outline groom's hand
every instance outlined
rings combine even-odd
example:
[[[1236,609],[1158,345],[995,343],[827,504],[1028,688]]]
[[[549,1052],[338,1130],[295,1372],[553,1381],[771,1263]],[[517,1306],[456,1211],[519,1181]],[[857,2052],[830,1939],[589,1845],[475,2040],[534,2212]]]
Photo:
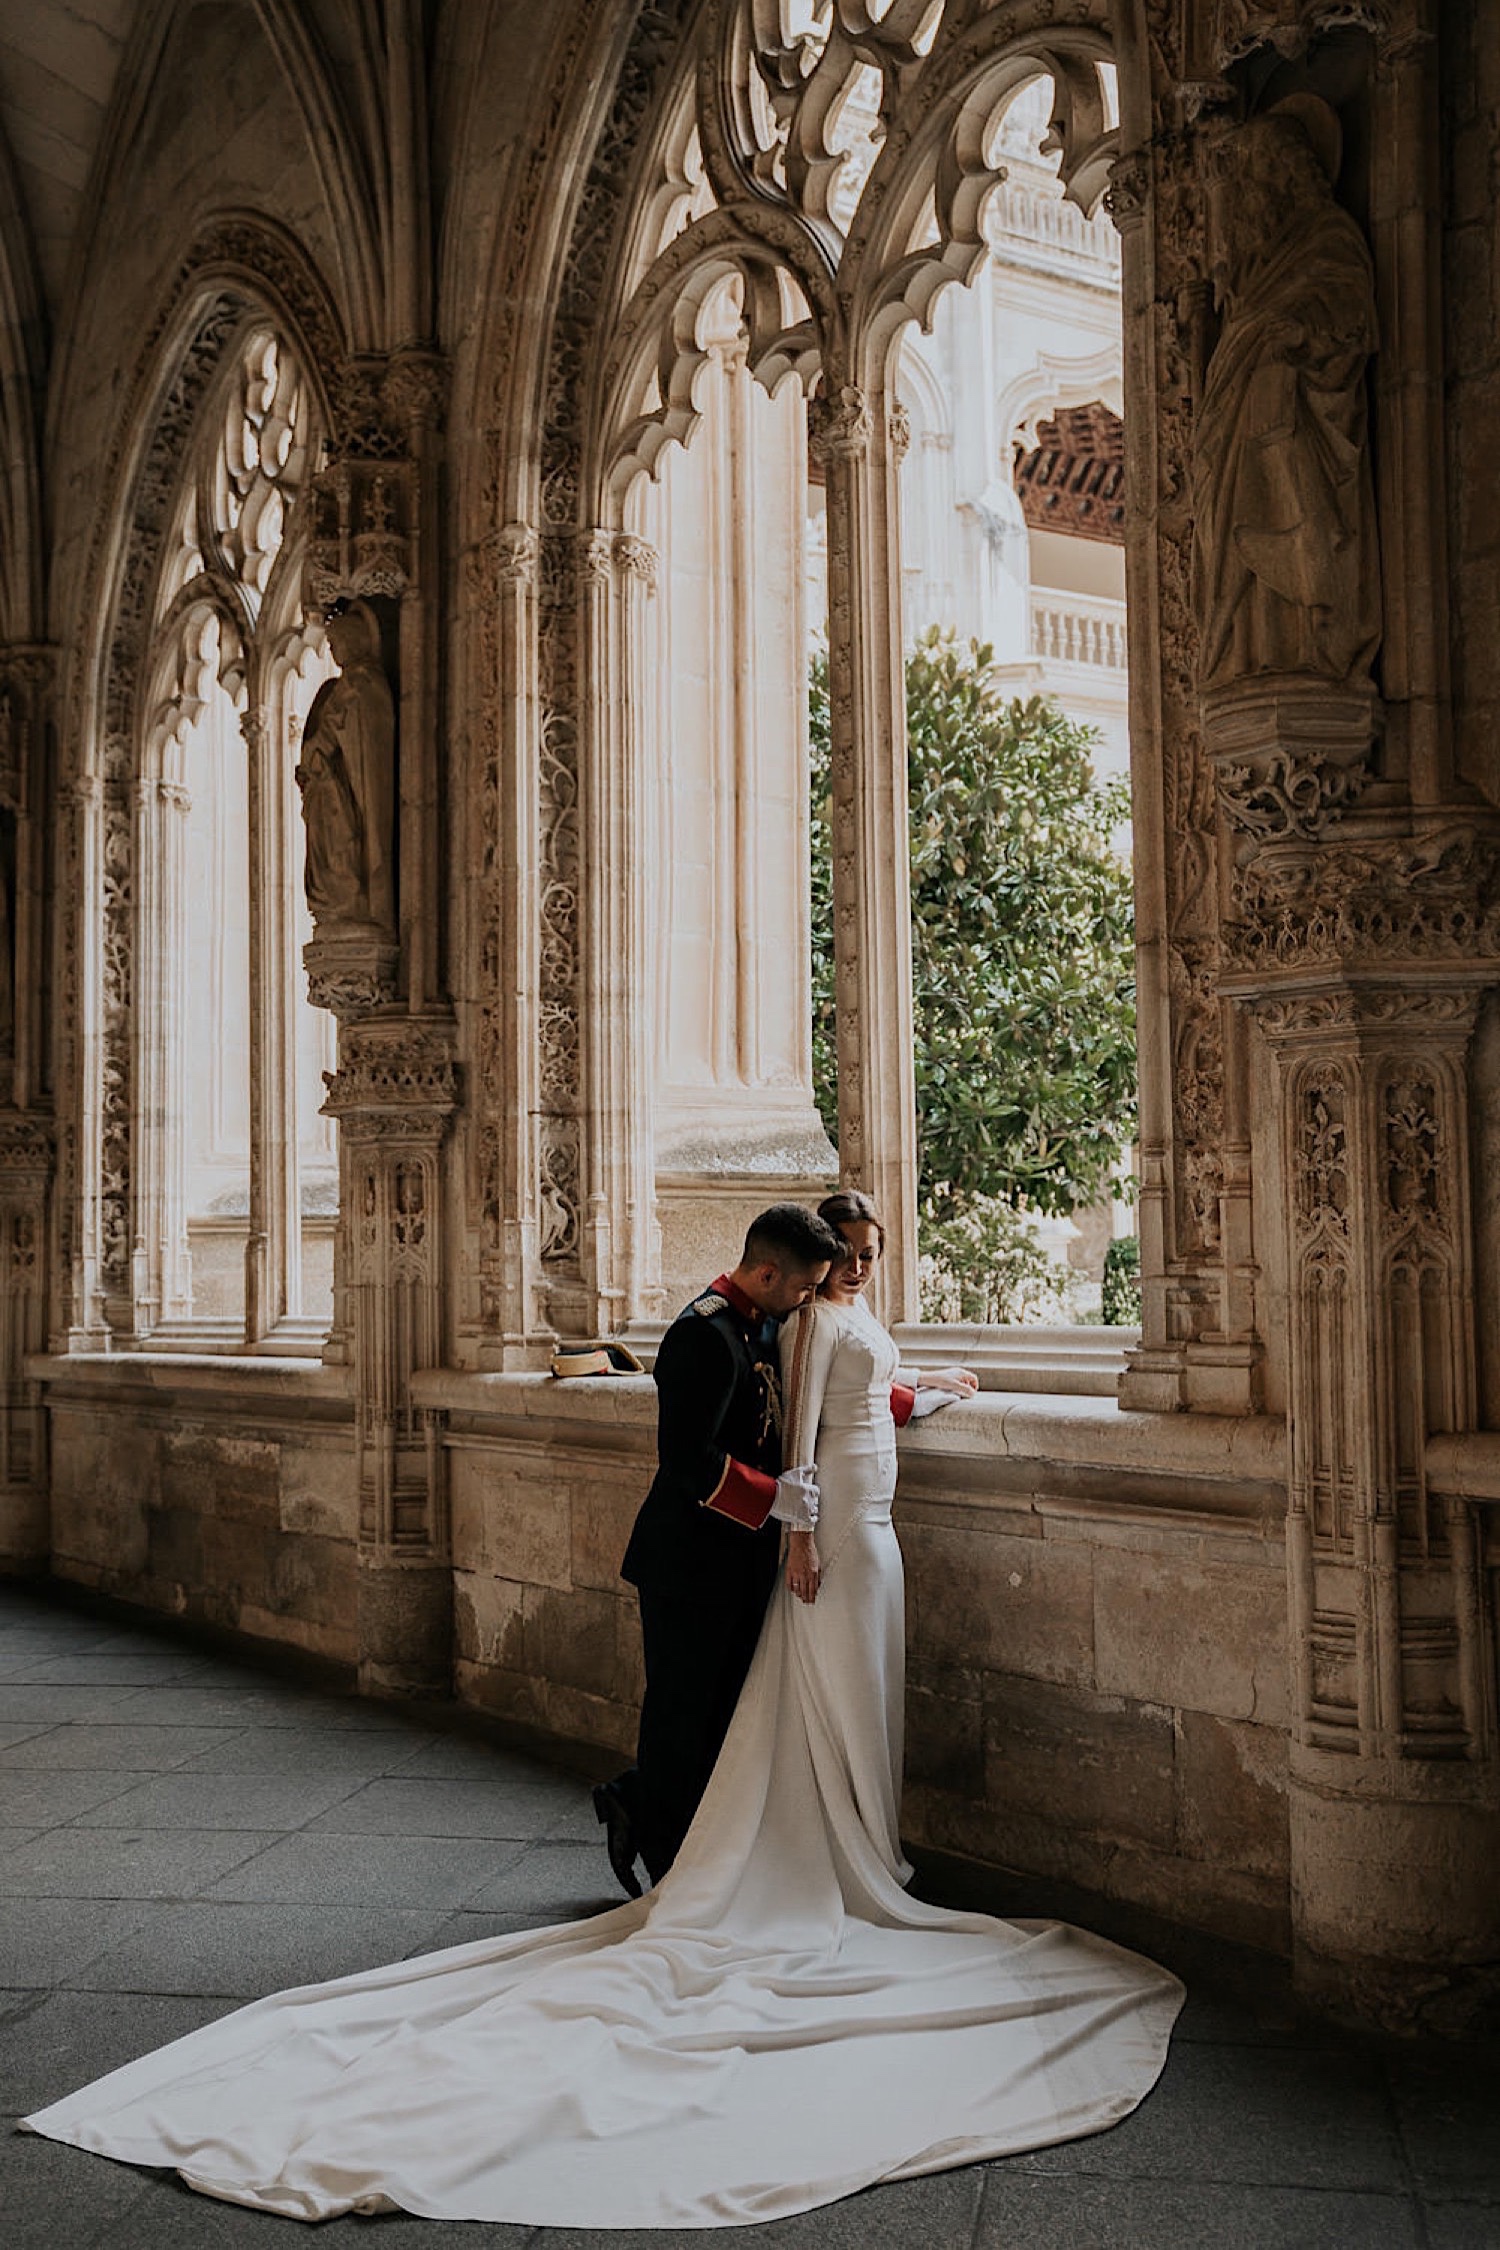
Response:
[[[787,1586],[800,1601],[810,1604],[816,1600],[821,1576],[819,1560],[814,1537],[811,1532],[793,1531],[788,1536],[787,1569]]]

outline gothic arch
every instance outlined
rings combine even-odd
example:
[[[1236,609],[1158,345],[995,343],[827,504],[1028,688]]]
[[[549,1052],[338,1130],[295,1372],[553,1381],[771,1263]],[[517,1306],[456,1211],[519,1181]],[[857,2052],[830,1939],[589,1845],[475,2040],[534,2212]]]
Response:
[[[64,687],[67,727],[59,844],[60,895],[74,904],[61,921],[57,1071],[59,1095],[59,1330],[99,1342],[133,1328],[135,1158],[140,1129],[137,1047],[140,783],[157,588],[184,461],[234,355],[259,324],[280,333],[306,373],[317,427],[339,433],[366,404],[329,291],[291,236],[258,215],[226,212],[205,225],[184,257],[142,347],[100,491],[80,608],[82,657]]]
[[[626,488],[694,427],[699,307],[728,275],[739,280],[753,370],[770,389],[794,375],[813,395],[813,440],[827,462],[831,515],[845,526],[831,567],[843,1164],[897,1218],[889,1267],[893,1309],[913,1303],[915,1144],[910,1078],[909,966],[895,828],[904,772],[898,641],[889,593],[894,538],[891,355],[907,320],[927,321],[942,286],[971,278],[985,256],[982,207],[999,174],[990,159],[990,122],[1021,84],[1049,77],[1066,192],[1092,209],[1121,158],[1104,76],[1112,54],[1110,7],[1094,0],[1060,25],[1048,0],[953,14],[930,41],[932,8],[903,0],[882,12],[840,6],[814,44],[782,39],[779,12],[712,0],[650,15],[628,47],[557,270],[542,395],[539,456],[531,482],[525,417],[513,418],[501,523],[477,579],[496,606],[495,652],[536,677],[538,709],[515,712],[508,745],[496,733],[484,756],[504,798],[503,769],[514,759],[512,817],[535,836],[532,887],[505,885],[497,832],[484,846],[493,881],[485,928],[510,931],[533,998],[517,1007],[486,996],[480,1079],[482,1112],[499,1116],[498,1057],[515,1043],[527,1126],[481,1128],[482,1264],[510,1276],[508,1330],[530,1330],[544,1298],[555,1325],[631,1316],[649,1270],[650,1165],[619,1116],[640,1108],[626,1038],[583,1036],[593,963],[631,982],[640,921],[598,864],[611,833],[602,807],[631,754],[629,700],[610,668],[639,636],[632,619],[652,564],[625,524]],[[664,246],[638,281],[640,221],[667,138],[682,131],[684,81],[692,74],[703,165],[719,201]],[[846,233],[833,218],[838,115],[856,72],[879,71],[885,131]],[[873,870],[901,896],[877,902]],[[516,1259],[532,1263],[533,1284],[516,1281]],[[503,1244],[505,1210],[524,1216]],[[850,526],[863,544],[851,566]]]

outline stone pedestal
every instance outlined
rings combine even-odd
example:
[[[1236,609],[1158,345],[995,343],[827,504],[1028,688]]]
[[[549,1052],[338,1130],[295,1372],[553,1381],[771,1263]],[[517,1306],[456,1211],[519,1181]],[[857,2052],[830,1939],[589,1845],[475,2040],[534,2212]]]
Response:
[[[1292,841],[1284,814],[1273,845],[1250,853],[1239,873],[1227,989],[1249,1000],[1275,1060],[1288,1286],[1289,1504],[1287,1531],[1293,1708],[1290,1778],[1293,1926],[1298,1981],[1322,2000],[1405,2027],[1457,2028],[1500,1996],[1500,1927],[1493,1879],[1500,1843],[1493,1676],[1475,1504],[1432,1488],[1429,1445],[1478,1427],[1471,1159],[1478,1119],[1471,1042],[1481,990],[1500,978],[1499,845],[1466,827],[1390,836],[1380,815],[1344,819],[1318,843]],[[1328,788],[1303,765],[1273,780],[1282,807],[1311,806]]]
[[[26,1378],[25,1359],[46,1349],[45,1242],[53,1156],[51,1134],[41,1120],[0,1114],[0,1573],[46,1568],[50,1550],[45,1414],[40,1386]]]
[[[340,1125],[341,1299],[355,1384],[358,1504],[360,1684],[371,1692],[445,1692],[451,1680],[451,1564],[441,1417],[412,1405],[412,1373],[444,1363],[441,1152],[457,1100],[452,1023],[394,1013],[348,1021],[341,1027],[339,1068],[330,1083],[326,1110]]]

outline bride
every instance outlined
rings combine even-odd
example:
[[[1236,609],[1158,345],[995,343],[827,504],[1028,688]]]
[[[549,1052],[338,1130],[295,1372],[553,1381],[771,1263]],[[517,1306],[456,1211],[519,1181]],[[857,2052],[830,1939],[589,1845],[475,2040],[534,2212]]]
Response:
[[[882,1237],[869,1199],[845,1192],[821,1206],[849,1244],[849,1257],[784,1333],[788,1463],[815,1469],[822,1496],[816,1531],[789,1537],[787,1566],[709,1787],[671,1872],[646,1896],[584,1921],[487,1940],[261,2000],[103,2078],[25,2121],[33,2131],[129,2162],[172,2167],[201,2192],[302,2220],[396,2208],[422,2216],[601,2228],[717,2227],[778,2218],[887,2181],[1046,2145],[1109,2127],[1139,2103],[1157,2078],[1183,1992],[1163,1969],[1070,1927],[952,1912],[909,1898],[897,1827],[904,1664],[901,1561],[893,1530],[895,1346],[862,1301]]]

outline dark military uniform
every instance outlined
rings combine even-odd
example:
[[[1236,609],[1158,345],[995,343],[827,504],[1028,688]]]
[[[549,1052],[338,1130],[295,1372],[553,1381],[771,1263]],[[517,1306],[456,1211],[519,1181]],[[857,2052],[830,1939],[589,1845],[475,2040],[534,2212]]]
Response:
[[[647,1674],[636,1767],[615,1783],[653,1880],[669,1867],[695,1813],[734,1711],[778,1571],[780,1525],[769,1516],[781,1463],[781,1400],[776,1319],[766,1316],[725,1276],[676,1317],[663,1339],[653,1371],[659,1394],[658,1471],[636,1519],[621,1572],[638,1590]]]

